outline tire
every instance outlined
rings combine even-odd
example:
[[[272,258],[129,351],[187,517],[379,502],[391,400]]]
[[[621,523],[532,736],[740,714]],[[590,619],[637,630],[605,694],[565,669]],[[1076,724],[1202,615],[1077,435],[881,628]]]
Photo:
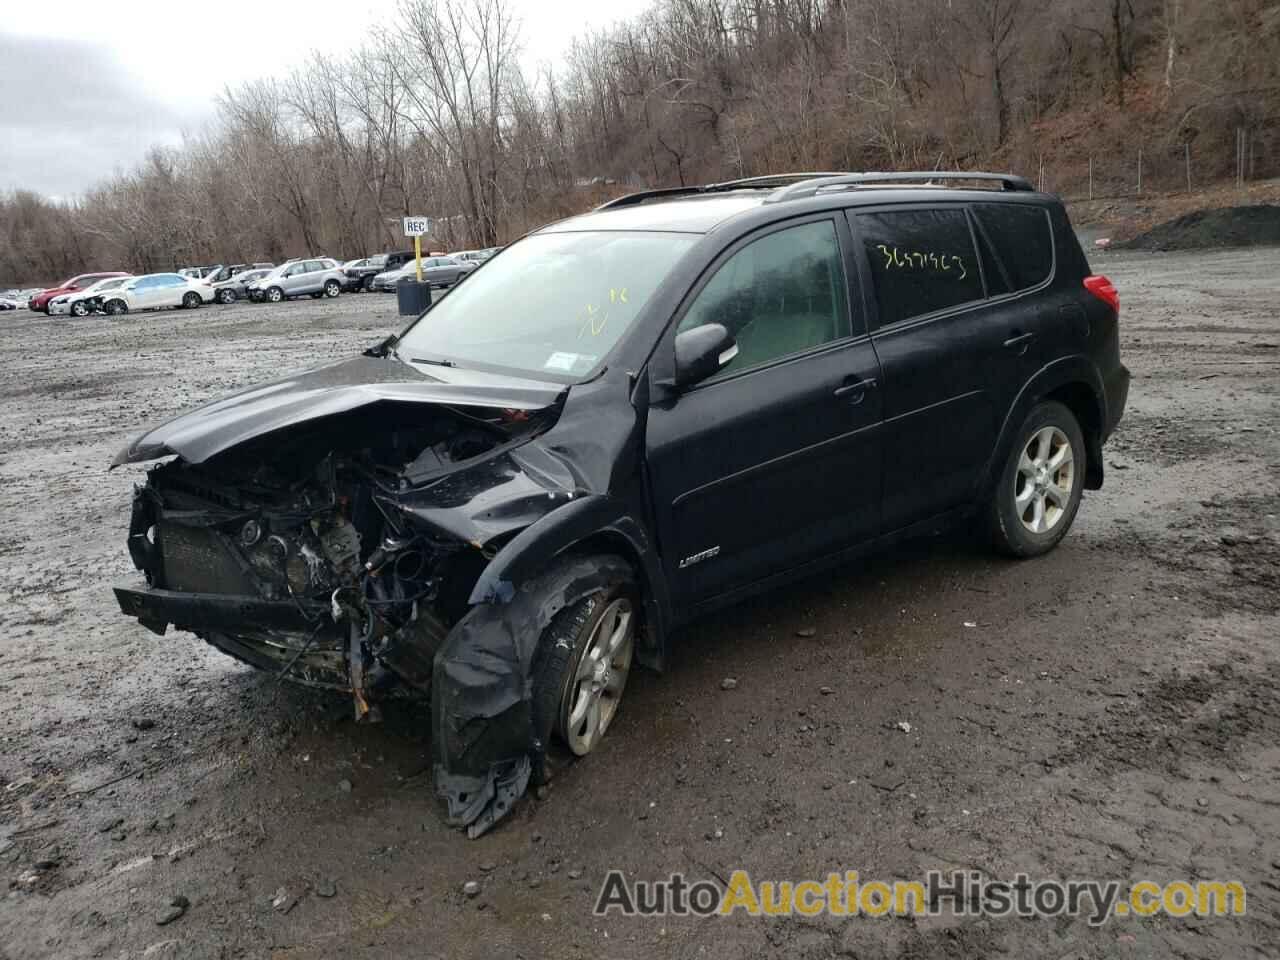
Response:
[[[372,292],[373,275],[369,274],[362,278],[359,289],[363,292]]]
[[[104,305],[104,309],[107,315],[112,316],[122,315],[128,313],[128,306],[123,300],[117,299],[107,301]]]
[[[277,286],[273,286],[268,289],[265,294],[265,298],[268,302],[275,303],[279,303],[285,299],[283,290]]]
[[[572,756],[583,757],[595,749],[614,719],[629,675],[639,632],[642,609],[634,580],[628,576],[560,611],[543,631],[534,659],[532,717],[535,737],[550,748],[554,737]],[[590,673],[585,660],[612,647],[613,655]],[[588,558],[612,566],[626,566],[620,559],[609,556]],[[551,760],[549,755],[538,779],[549,779]]]
[[[202,299],[199,293],[192,291],[185,294],[182,301],[182,307],[186,309],[195,309],[201,306]]]
[[[335,298],[339,296],[341,292],[341,284],[336,280],[330,279],[325,282],[323,289],[323,295],[329,298]]]
[[[83,317],[89,314],[89,310],[84,301],[76,301],[71,304],[70,311],[71,314],[76,317]]]
[[[236,300],[236,295],[234,291],[228,288],[223,288],[218,291],[216,295],[216,299],[219,304],[228,305],[232,303]]]
[[[990,495],[987,511],[990,532],[996,548],[1007,555],[1025,558],[1043,554],[1056,547],[1071,527],[1082,499],[1087,453],[1078,419],[1064,404],[1045,401],[1032,409],[1017,432],[1015,441]]]

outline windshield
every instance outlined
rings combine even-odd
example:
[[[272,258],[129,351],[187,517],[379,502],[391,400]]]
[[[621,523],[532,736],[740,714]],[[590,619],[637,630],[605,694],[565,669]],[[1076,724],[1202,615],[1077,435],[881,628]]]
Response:
[[[679,257],[697,241],[698,235],[676,233],[596,231],[534,235],[514,244],[438,302],[404,336],[396,348],[403,359],[446,359],[460,366],[512,368],[527,373],[562,379],[579,379],[591,371],[621,337]]]

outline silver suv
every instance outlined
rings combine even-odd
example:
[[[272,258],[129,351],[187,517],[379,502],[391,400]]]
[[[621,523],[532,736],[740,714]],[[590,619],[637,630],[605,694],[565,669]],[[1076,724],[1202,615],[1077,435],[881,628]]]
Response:
[[[285,299],[310,294],[314,299],[322,296],[337,297],[341,292],[345,278],[340,263],[328,258],[290,260],[273,269],[266,275],[248,285],[245,292],[254,301],[280,302]]]

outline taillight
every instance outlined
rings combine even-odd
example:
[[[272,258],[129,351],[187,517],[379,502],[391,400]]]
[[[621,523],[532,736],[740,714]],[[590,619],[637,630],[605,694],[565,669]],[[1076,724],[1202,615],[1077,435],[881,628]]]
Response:
[[[1098,275],[1091,275],[1084,279],[1083,284],[1090,293],[1110,306],[1118,314],[1120,306],[1118,291],[1114,285],[1106,276]]]

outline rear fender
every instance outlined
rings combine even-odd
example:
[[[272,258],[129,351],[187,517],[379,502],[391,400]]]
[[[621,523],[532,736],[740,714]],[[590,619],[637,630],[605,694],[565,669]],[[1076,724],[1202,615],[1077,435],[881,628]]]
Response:
[[[1086,411],[1081,424],[1085,437],[1087,459],[1085,485],[1087,489],[1099,489],[1103,483],[1102,439],[1101,430],[1095,426],[1105,422],[1106,404],[1102,378],[1095,364],[1083,355],[1074,355],[1053,361],[1036,372],[1022,388],[1006,413],[993,454],[987,465],[981,490],[984,498],[994,485],[1016,439],[1016,433],[1032,408],[1052,395],[1083,388],[1093,408]]]

